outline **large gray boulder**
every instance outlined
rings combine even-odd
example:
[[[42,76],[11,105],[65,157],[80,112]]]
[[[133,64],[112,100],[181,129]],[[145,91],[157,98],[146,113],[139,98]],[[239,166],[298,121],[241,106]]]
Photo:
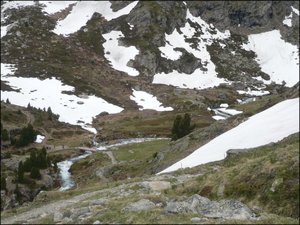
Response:
[[[218,202],[209,200],[208,198],[203,197],[196,194],[187,199],[188,200],[168,202],[166,207],[164,208],[165,212],[178,214],[179,213],[196,213],[202,216],[210,218],[219,218],[228,219],[245,220],[254,219],[255,215],[248,206],[238,201],[234,200],[222,200]]]

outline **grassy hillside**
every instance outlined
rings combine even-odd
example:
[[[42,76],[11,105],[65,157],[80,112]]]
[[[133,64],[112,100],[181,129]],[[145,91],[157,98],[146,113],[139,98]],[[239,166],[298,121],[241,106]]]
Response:
[[[193,173],[195,174],[204,173],[204,176],[198,176],[192,181],[182,186],[174,187],[170,194],[179,195],[198,193],[203,196],[215,199],[226,198],[230,198],[239,199],[255,208],[259,211],[260,209],[280,215],[298,218],[299,212],[299,132],[286,138],[278,143],[274,143],[253,149],[247,152],[236,154],[230,154],[225,160],[175,172],[178,174]]]

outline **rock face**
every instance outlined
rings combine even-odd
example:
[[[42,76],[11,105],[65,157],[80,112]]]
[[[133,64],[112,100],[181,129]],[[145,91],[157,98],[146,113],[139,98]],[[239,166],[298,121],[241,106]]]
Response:
[[[166,207],[164,209],[166,213],[175,213],[173,214],[182,213],[196,213],[202,216],[212,218],[234,219],[239,220],[246,220],[246,219],[250,220],[255,218],[255,214],[244,204],[238,201],[234,200],[221,200],[220,202],[212,201],[207,198],[198,195],[194,195],[184,201],[178,201],[168,202]]]
[[[139,211],[148,210],[156,207],[154,203],[151,201],[147,199],[142,199],[138,201],[130,204],[125,207],[122,211],[126,212],[131,211],[136,211],[134,212]]]

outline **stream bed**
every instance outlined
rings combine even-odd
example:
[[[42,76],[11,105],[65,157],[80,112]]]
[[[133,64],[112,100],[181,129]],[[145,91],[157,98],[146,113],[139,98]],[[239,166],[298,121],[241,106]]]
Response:
[[[65,191],[75,186],[76,185],[74,181],[70,172],[69,171],[74,162],[85,158],[91,154],[93,153],[90,151],[85,151],[82,155],[71,158],[57,163],[57,164],[59,170],[59,174],[61,182],[61,186],[58,191]],[[94,148],[100,151],[104,151],[108,149],[128,144],[135,143],[139,143],[149,141],[164,139],[167,139],[165,138],[137,138],[125,139],[115,140],[114,144],[105,145],[107,144],[100,144],[96,142],[94,137],[93,142],[95,147]]]

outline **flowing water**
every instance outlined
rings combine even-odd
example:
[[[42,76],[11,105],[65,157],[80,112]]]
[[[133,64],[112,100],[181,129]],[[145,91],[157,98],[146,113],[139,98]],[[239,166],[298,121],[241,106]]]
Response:
[[[86,158],[89,155],[93,153],[89,151],[86,151],[83,155],[77,156],[57,163],[60,173],[61,185],[59,191],[64,191],[69,189],[75,186],[75,183],[70,172],[69,173],[70,168],[74,162],[78,161],[78,160]],[[128,144],[133,143],[141,143],[141,142],[157,140],[162,139],[167,139],[165,138],[138,138],[124,139],[116,140],[114,144],[107,145],[103,144],[100,144],[96,142],[96,134],[93,139],[93,144],[96,149],[100,151],[103,151],[108,149],[111,148]]]

